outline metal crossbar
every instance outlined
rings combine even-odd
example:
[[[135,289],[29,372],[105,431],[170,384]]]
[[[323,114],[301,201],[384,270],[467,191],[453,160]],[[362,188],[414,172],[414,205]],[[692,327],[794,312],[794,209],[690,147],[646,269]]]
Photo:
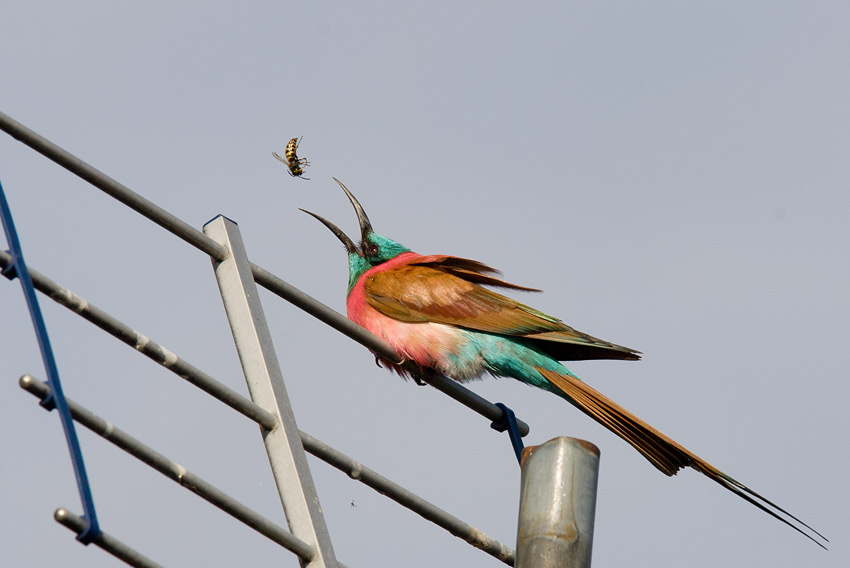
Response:
[[[307,434],[302,432],[301,437],[305,450],[347,474],[350,478],[359,481],[392,499],[407,508],[443,528],[455,536],[478,548],[510,566],[514,565],[515,555],[514,550],[455,517],[342,453]]]

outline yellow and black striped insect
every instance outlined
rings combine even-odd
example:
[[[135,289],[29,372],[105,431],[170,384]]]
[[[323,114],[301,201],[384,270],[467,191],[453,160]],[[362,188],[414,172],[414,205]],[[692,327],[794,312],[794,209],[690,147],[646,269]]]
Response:
[[[297,138],[292,138],[285,147],[285,158],[282,157],[275,152],[271,152],[275,158],[287,165],[288,170],[291,176],[296,177],[303,177],[303,167],[308,166],[310,162],[305,158],[298,158],[296,153],[301,139]],[[303,178],[302,179],[308,180],[311,178]]]

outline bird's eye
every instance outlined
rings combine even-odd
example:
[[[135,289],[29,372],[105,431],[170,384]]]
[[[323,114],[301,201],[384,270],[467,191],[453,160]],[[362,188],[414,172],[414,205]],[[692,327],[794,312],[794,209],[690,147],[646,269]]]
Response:
[[[369,256],[377,256],[379,251],[378,245],[372,244],[368,246],[368,252]]]

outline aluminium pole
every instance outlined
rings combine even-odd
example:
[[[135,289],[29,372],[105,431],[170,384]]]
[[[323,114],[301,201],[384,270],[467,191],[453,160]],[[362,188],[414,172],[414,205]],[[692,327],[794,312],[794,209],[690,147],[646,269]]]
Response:
[[[590,566],[600,451],[596,446],[586,441],[567,437],[558,437],[538,446],[528,447],[523,450],[520,503],[516,556],[516,568],[586,568]]]

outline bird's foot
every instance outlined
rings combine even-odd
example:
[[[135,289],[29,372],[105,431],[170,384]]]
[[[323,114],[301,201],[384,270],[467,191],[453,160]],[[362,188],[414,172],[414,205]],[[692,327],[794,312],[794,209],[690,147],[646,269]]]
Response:
[[[415,382],[419,386],[425,386],[429,384],[423,377],[432,376],[434,372],[431,368],[419,367],[418,372],[416,373],[411,373],[411,376]]]

